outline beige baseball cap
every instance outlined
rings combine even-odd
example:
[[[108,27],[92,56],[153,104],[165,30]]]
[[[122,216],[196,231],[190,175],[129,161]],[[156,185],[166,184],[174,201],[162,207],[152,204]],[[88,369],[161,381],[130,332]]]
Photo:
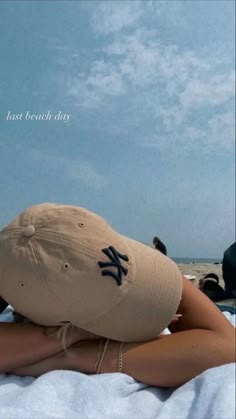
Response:
[[[56,326],[70,323],[93,333],[112,339],[125,342],[145,341],[155,338],[168,326],[176,312],[181,299],[183,283],[181,274],[176,264],[169,258],[151,247],[119,234],[100,216],[86,209],[75,206],[51,203],[44,203],[30,207],[20,214],[6,227],[0,233],[0,294],[15,310],[38,324],[49,326]]]

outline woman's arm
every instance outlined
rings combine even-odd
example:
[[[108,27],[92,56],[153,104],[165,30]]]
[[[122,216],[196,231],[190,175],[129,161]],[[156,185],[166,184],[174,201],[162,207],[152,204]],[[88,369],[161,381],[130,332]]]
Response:
[[[133,377],[138,381],[151,385],[165,387],[177,387],[185,383],[197,375],[210,368],[233,362],[235,362],[235,354],[234,341],[221,335],[211,331],[194,329],[160,337],[152,341],[136,343],[126,343],[123,348],[123,372]],[[37,377],[47,372],[60,369],[77,371],[88,374],[96,374],[95,366],[98,352],[98,342],[85,341],[74,345],[70,348],[68,353],[62,352],[41,362],[10,372],[17,375],[28,375]],[[118,355],[120,343],[116,341],[110,341],[102,366],[101,373],[112,373],[118,371]]]
[[[230,340],[215,332],[199,329],[188,330],[169,335],[163,336],[153,341],[139,345],[131,344],[125,344],[123,360],[123,371],[137,380],[150,385],[169,387],[176,387],[184,384],[207,369],[230,363],[235,362],[235,348],[233,336]],[[116,343],[116,348],[112,349],[113,353],[108,354],[102,372],[106,372],[117,371],[118,348]]]
[[[193,285],[190,281],[183,277],[183,286],[182,299],[177,312],[178,313],[182,314],[182,316],[177,323],[174,323],[168,326],[169,330],[173,333],[191,329],[201,329],[214,331],[223,335],[227,335],[231,336],[234,335],[234,328],[214,303],[201,291]]]
[[[163,335],[158,338],[148,342],[126,343],[123,348],[123,372],[133,377],[137,380],[150,385],[174,387],[181,385],[207,369],[228,363],[235,362],[235,329],[211,301],[189,282],[185,279],[182,300],[178,312],[184,316],[176,323],[169,327],[175,329],[171,335]],[[38,376],[48,371],[56,369],[65,369],[94,374],[98,350],[98,342],[89,342],[85,341],[71,345],[68,353],[61,353],[42,362],[13,372],[17,374]],[[119,342],[110,340],[102,368],[102,372],[117,372]]]
[[[46,335],[45,332],[46,328],[35,324],[21,324],[0,322],[0,373],[4,373],[10,370],[34,363],[62,351],[62,342],[56,337]],[[78,341],[80,337],[79,330],[81,329],[73,328],[72,331],[68,335],[68,346]]]

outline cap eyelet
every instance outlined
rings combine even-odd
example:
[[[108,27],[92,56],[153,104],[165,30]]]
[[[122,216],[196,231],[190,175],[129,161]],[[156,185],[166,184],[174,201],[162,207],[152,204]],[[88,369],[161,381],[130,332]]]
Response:
[[[23,287],[24,287],[24,283],[22,282],[20,282],[20,286]]]
[[[68,270],[70,266],[69,263],[64,263],[63,268],[64,270]]]
[[[80,222],[79,224],[78,222],[78,227],[83,228],[84,227],[84,223]]]

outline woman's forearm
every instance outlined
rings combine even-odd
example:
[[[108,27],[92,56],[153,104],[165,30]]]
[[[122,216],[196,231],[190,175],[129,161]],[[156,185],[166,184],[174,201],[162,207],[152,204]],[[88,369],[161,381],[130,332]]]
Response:
[[[186,382],[207,369],[235,361],[235,329],[212,302],[200,291],[184,278],[182,300],[177,312],[183,315],[178,322],[170,325],[171,335],[163,336],[149,342],[125,343],[123,351],[124,367],[123,371],[137,380],[150,385],[165,386],[178,386]],[[39,353],[40,337],[37,343],[33,342],[28,346],[24,344],[25,351],[28,355],[27,362],[11,364],[7,372],[14,371],[20,375],[32,375],[36,376],[55,369],[66,369],[94,374],[98,347],[97,343],[84,341],[74,345],[69,349],[69,354],[64,352],[55,356],[50,356],[62,350],[60,342],[53,340],[50,346],[48,341],[40,358]],[[117,361],[119,346],[119,342],[110,341],[101,372],[117,372]],[[13,333],[13,345],[18,345],[17,340],[22,338],[21,333],[17,336]],[[32,356],[32,343],[35,349]],[[46,361],[36,362],[47,357]],[[25,367],[18,371],[17,367]],[[1,324],[0,326],[0,339],[1,337]],[[1,359],[1,349],[0,347],[0,361]]]
[[[45,327],[32,324],[24,324],[8,323],[0,322],[0,373],[4,373],[11,370],[30,364],[34,363],[62,351],[62,342],[57,337],[47,336],[45,333]],[[75,343],[78,339],[76,329],[73,333],[69,334],[68,340],[68,344]]]
[[[38,377],[48,372],[56,370],[66,370],[71,369],[69,365],[67,357],[64,351],[62,351],[47,358],[29,365],[26,365],[19,368],[11,369],[7,371],[8,374],[12,374],[20,376],[29,376]]]
[[[235,350],[234,337],[229,339],[212,331],[202,330],[194,329],[196,330],[189,330],[169,335],[162,336],[158,339],[152,341],[141,345],[129,344],[125,344],[123,358],[124,372],[137,380],[150,385],[169,387],[175,387],[180,386],[204,371],[210,368],[233,362],[235,362]],[[115,359],[113,350],[113,356],[108,359],[105,368],[108,372],[117,366],[117,358]]]
[[[210,368],[233,362],[235,362],[235,354],[234,335],[230,338],[216,333],[212,331],[195,329],[181,332],[170,335],[163,335],[157,339],[148,342],[132,343],[126,343],[123,348],[123,372],[144,383],[150,385],[165,387],[175,387],[180,386],[204,371]],[[63,352],[36,364],[11,372],[20,375],[27,375],[38,376],[49,371],[60,369],[77,371],[92,374],[96,373],[95,368],[98,350],[98,343],[85,341],[72,345],[68,352]],[[120,343],[116,341],[110,341],[102,366],[101,373],[112,373],[118,371],[118,355]]]
[[[168,326],[168,327],[172,333],[180,332],[185,330],[200,329],[210,330],[220,334],[231,335],[234,333],[234,327],[225,317],[215,304],[189,281],[185,278],[183,278],[183,289],[182,298],[177,313],[183,314],[179,321]]]

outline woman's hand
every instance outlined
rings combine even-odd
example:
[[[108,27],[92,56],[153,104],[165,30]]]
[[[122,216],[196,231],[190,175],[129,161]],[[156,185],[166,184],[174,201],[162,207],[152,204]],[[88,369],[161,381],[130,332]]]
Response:
[[[16,369],[22,368],[37,363],[55,355],[63,351],[63,340],[57,336],[55,332],[52,335],[52,328],[42,326],[32,323],[26,323],[0,322],[0,341],[5,343],[4,345],[0,345],[0,373],[8,373]],[[66,334],[65,339],[66,348],[68,348],[75,343],[85,341],[98,341],[99,336],[76,327],[71,327]]]
[[[65,351],[63,351],[48,358],[33,364],[10,371],[10,374],[14,374],[20,376],[29,376],[38,377],[48,372],[55,370],[68,370],[75,371],[87,374],[96,374],[96,367],[99,350],[99,341],[91,336],[91,340],[77,342]],[[102,366],[101,372],[104,373],[117,371],[118,355],[120,342],[110,340],[107,349]],[[105,338],[103,344],[103,350],[104,348]]]
[[[98,341],[91,337],[91,340],[78,342],[66,350],[68,351],[63,351],[43,360],[30,365],[25,366],[11,371],[8,373],[20,376],[29,376],[38,377],[48,372],[55,370],[70,370],[85,373],[89,373],[91,374],[96,372],[95,369],[96,359],[98,351]]]
[[[29,376],[38,377],[48,372],[55,370],[66,370],[68,369],[65,361],[66,361],[65,353],[64,352],[60,352],[50,357],[38,362],[15,369],[11,370],[8,374],[13,374],[19,376]]]

